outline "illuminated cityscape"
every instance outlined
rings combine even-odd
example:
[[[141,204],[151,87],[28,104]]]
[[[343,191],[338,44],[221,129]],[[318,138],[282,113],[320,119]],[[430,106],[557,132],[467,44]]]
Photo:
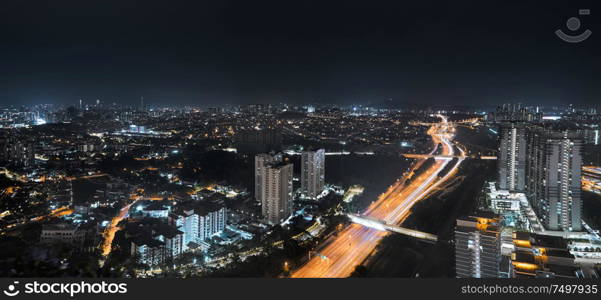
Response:
[[[479,277],[596,277],[601,247],[598,218],[586,206],[599,200],[599,168],[584,164],[595,162],[596,140],[584,138],[591,134],[573,127],[573,118],[598,118],[584,110],[547,112],[562,116],[557,120],[506,120],[503,106],[492,112],[402,109],[329,105],[317,106],[310,114],[304,106],[285,105],[206,108],[160,108],[94,107],[83,110],[72,108],[76,105],[42,112],[31,106],[20,115],[37,116],[24,120],[5,112],[2,133],[3,182],[2,237],[8,246],[23,252],[19,268],[6,269],[14,275],[48,271],[26,268],[34,260],[48,265],[48,269],[73,276],[84,270],[60,267],[87,264],[86,271],[121,277],[174,277],[232,276],[241,272],[246,276],[301,277],[320,278],[368,276],[382,272],[381,260],[401,260],[382,256],[398,242],[427,251],[449,263],[430,275],[426,271],[420,276]],[[434,208],[459,194],[464,204],[449,216]],[[449,220],[426,225],[422,221],[432,217]],[[67,119],[52,120],[58,114]]]
[[[502,4],[486,17],[473,5],[391,4],[390,9],[366,3],[284,5],[277,3],[130,4],[125,2],[117,6],[97,7],[58,4],[61,15],[32,15],[31,11],[15,5],[1,21],[8,23],[0,95],[0,277],[21,278],[287,278],[420,278],[543,278],[598,279],[601,275],[601,117],[597,71],[601,66],[595,41],[564,42],[552,33],[558,13],[530,3],[505,26],[510,10]],[[524,35],[519,20],[532,27],[532,34]],[[546,11],[536,20],[530,14],[539,9]],[[424,21],[414,12],[429,12]]]

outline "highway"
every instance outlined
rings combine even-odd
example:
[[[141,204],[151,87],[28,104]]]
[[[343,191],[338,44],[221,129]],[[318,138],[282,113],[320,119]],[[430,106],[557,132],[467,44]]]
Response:
[[[387,231],[397,233],[426,241],[433,242],[438,242],[438,236],[428,233],[393,225],[388,224],[380,220],[373,219],[362,216],[355,214],[347,214],[353,223],[355,223],[382,231]]]
[[[318,250],[319,254],[311,259],[303,266],[292,272],[291,277],[296,278],[340,278],[350,276],[356,266],[362,263],[376,247],[379,241],[388,233],[356,224],[351,224],[345,228],[336,236],[325,242],[323,247]],[[464,150],[459,149],[458,159],[454,167],[442,179],[437,176],[440,171],[444,169],[451,160],[436,160],[434,164],[407,184],[402,180],[396,181],[392,186],[367,208],[363,215],[372,218],[382,220],[389,224],[400,224],[408,217],[411,208],[417,201],[421,200],[434,189],[456,174],[458,167],[465,158]],[[448,122],[445,116],[439,115],[442,121],[431,125],[427,133],[431,136],[434,145],[442,144],[443,148],[441,155],[448,156],[456,155],[451,141],[454,136],[454,126]],[[434,149],[430,155],[434,154]]]
[[[119,223],[128,216],[129,210],[131,206],[141,199],[141,197],[139,197],[131,203],[123,207],[118,214],[118,215],[113,218],[110,223],[105,230],[103,234],[104,239],[101,248],[103,257],[107,257],[111,253],[112,249],[112,243],[116,233],[120,229],[118,226]]]
[[[156,196],[145,197],[134,194],[130,196],[131,203],[123,207],[119,212],[111,221],[105,229],[103,233],[103,241],[101,247],[103,257],[107,257],[111,253],[112,249],[112,243],[115,236],[116,232],[122,229],[118,226],[121,221],[128,217],[130,208],[137,202],[141,200],[147,200],[160,201],[165,198]],[[143,193],[143,189],[141,189],[137,192]]]

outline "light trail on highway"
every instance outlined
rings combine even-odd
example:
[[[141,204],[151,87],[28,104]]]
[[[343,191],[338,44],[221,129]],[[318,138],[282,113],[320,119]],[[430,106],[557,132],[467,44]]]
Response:
[[[112,249],[112,243],[116,233],[120,229],[118,226],[119,223],[128,216],[129,210],[133,204],[137,202],[142,197],[139,197],[131,203],[125,206],[120,210],[119,214],[112,219],[110,223],[105,230],[103,234],[103,238],[104,238],[102,246],[102,254],[105,258],[111,253]]]
[[[304,265],[290,275],[294,278],[338,278],[350,276],[356,266],[362,263],[373,251],[379,242],[388,233],[356,224],[351,224],[341,231],[337,236],[326,242],[324,247],[318,251],[320,255],[315,256]],[[367,208],[363,215],[376,219],[382,220],[390,224],[400,224],[409,216],[411,207],[434,189],[456,174],[458,167],[465,158],[465,152],[459,148],[458,160],[449,172],[442,178],[438,178],[438,173],[444,169],[451,160],[436,160],[434,164],[407,185],[401,180],[396,182],[374,202]],[[454,127],[447,120],[446,116],[438,115],[443,120],[431,126],[427,132],[431,137],[435,145],[440,143],[443,147],[441,155],[448,156],[456,155],[451,141],[454,136]]]

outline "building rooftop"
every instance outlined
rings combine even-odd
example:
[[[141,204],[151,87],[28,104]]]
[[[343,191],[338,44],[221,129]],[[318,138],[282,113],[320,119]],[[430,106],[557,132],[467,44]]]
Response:
[[[207,200],[192,200],[181,203],[174,209],[172,215],[181,216],[190,215],[185,212],[194,211],[194,213],[199,215],[204,216],[212,212],[216,212],[225,207],[225,204],[221,198],[217,199]]]
[[[136,241],[140,242],[144,242],[145,239],[156,239],[159,235],[170,239],[184,233],[173,226],[159,220],[152,218],[144,218],[128,224],[126,228],[128,234],[134,237],[134,243],[140,246]]]
[[[164,243],[158,240],[153,238],[152,236],[146,235],[141,235],[133,238],[132,241],[136,246],[144,246],[144,245],[151,248],[158,247],[159,247],[165,244]]]
[[[498,215],[491,212],[478,212],[476,216],[470,216],[457,219],[456,228],[460,230],[469,231],[478,230],[484,233],[495,234],[496,236],[499,232],[499,221]]]
[[[558,236],[554,236],[538,234],[520,231],[516,231],[513,235],[514,242],[517,246],[526,247],[531,248],[529,247],[543,248],[555,250],[564,250],[568,248],[568,242],[563,238]]]
[[[59,223],[55,224],[45,224],[42,226],[42,230],[45,231],[50,231],[69,230],[74,230],[78,229],[78,226],[75,225],[70,223]]]
[[[144,211],[151,211],[156,210],[156,211],[169,209],[170,204],[171,205],[169,201],[163,200],[159,201],[149,200],[144,200],[135,206],[141,205],[142,206]]]

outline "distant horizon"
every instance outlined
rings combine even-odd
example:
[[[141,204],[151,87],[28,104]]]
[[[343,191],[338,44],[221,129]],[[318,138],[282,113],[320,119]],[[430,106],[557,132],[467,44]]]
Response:
[[[430,108],[455,109],[474,109],[486,111],[491,111],[506,104],[516,105],[520,103],[523,108],[536,108],[545,109],[566,108],[571,106],[575,109],[596,109],[601,108],[601,104],[584,104],[562,103],[558,104],[544,103],[537,103],[514,101],[508,101],[488,104],[455,104],[433,103],[401,102],[392,102],[385,100],[378,102],[359,103],[357,102],[339,103],[333,102],[264,102],[242,103],[187,103],[183,104],[170,102],[171,103],[151,102],[145,99],[145,106],[150,109],[159,108],[181,108],[185,107],[202,109],[207,108],[235,106],[264,105],[314,106],[315,108],[335,106],[346,107],[356,106],[357,107],[367,107],[385,109],[426,109]],[[78,108],[79,102],[78,101],[71,103],[41,103],[27,104],[23,103],[19,104],[0,104],[0,108],[15,108],[41,106],[48,105],[67,108],[72,107]],[[114,105],[118,107],[139,108],[141,103],[122,102],[116,101],[104,101],[100,98],[101,104],[105,109]],[[96,100],[86,102],[84,98],[82,105],[94,108],[96,104]]]

